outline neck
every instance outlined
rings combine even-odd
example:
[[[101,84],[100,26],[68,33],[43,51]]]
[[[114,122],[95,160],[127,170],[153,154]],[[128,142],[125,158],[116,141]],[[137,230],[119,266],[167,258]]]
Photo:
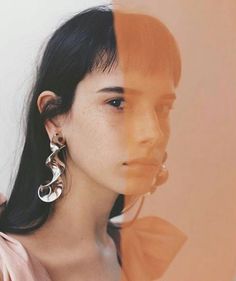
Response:
[[[92,244],[96,249],[103,249],[110,245],[111,247],[111,238],[107,232],[107,226],[110,212],[119,194],[98,184],[93,182],[81,171],[71,169],[69,175],[66,174],[62,175],[64,185],[63,194],[56,200],[54,209],[47,221],[39,230],[40,238],[46,239],[48,243],[52,243],[53,247],[59,246],[60,248],[73,249],[78,248],[81,252],[81,247],[87,245],[91,248]]]

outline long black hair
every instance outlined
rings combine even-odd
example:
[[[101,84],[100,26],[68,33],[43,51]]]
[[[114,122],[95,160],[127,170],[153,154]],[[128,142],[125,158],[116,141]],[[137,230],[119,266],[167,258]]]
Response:
[[[112,10],[107,6],[102,5],[80,12],[64,23],[54,32],[47,44],[37,69],[36,80],[30,93],[27,109],[26,127],[24,145],[12,191],[8,200],[1,206],[2,210],[0,218],[0,231],[4,232],[21,234],[28,233],[37,229],[46,221],[54,206],[54,203],[44,203],[38,198],[37,191],[39,186],[51,178],[51,172],[45,165],[45,161],[51,152],[50,150],[49,139],[44,125],[46,120],[55,117],[56,115],[68,113],[71,108],[77,84],[90,72],[98,68],[102,71],[109,71],[118,61],[117,43],[115,34],[114,21],[114,16]],[[177,84],[180,74],[180,62],[178,50],[173,39],[166,29],[162,30],[171,38],[172,50],[168,57],[175,58],[173,72],[174,79]],[[47,103],[41,114],[37,107],[37,100],[40,93],[46,90],[50,90],[56,93],[57,98]],[[110,213],[110,218],[120,215],[124,205],[124,196],[120,194],[117,199]],[[150,43],[154,55],[158,55],[158,45]],[[140,38],[141,42],[145,41],[145,34],[141,34]],[[137,29],[133,34],[139,34]],[[156,40],[163,38],[157,36]],[[66,158],[65,154],[60,157]],[[111,229],[110,234],[114,234]]]

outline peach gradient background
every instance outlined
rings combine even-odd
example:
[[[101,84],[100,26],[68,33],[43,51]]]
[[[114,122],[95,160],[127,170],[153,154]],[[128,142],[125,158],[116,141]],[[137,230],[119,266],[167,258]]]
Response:
[[[133,1],[119,0],[112,4],[133,11],[139,11],[156,16],[166,24],[175,36],[181,51],[183,68],[182,79],[177,91],[177,97],[171,119],[172,132],[168,148],[168,159],[166,163],[170,174],[168,182],[161,186],[151,197],[147,198],[140,216],[156,215],[167,220],[175,225],[187,234],[188,239],[170,266],[161,281],[233,281],[236,276],[236,161],[236,132],[235,128],[236,114],[236,85],[235,81],[236,75],[236,0],[218,1],[209,0],[191,1],[184,0],[172,1],[167,0],[153,1],[137,0]]]

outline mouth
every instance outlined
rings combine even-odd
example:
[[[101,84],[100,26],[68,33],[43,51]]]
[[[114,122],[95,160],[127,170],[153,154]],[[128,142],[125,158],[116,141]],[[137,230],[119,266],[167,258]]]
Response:
[[[160,169],[160,165],[153,164],[135,163],[129,163],[125,162],[123,165],[126,171],[130,173],[130,172],[133,173],[137,174],[141,176],[147,175],[146,173],[155,173]],[[145,173],[142,173],[144,172],[145,170]]]
[[[142,166],[153,166],[158,167],[160,166],[160,162],[157,159],[153,158],[138,158],[128,161],[124,162],[123,164],[127,166],[141,165]]]
[[[138,179],[141,180],[148,180],[157,174],[160,169],[160,166],[154,165],[150,165],[137,163],[127,164],[124,163],[123,167],[125,175],[127,176],[127,180],[129,180],[133,179],[133,177]]]

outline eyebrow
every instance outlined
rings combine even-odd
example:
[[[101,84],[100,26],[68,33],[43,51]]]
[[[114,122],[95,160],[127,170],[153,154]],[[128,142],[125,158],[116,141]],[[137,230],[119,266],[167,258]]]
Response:
[[[140,93],[140,91],[136,90],[136,89],[120,87],[119,86],[116,86],[112,87],[106,87],[101,89],[96,92],[97,93],[111,93],[124,94],[126,91],[131,92],[136,92]],[[176,94],[173,92],[169,92],[171,93],[165,93],[165,94],[161,96],[161,98],[168,99],[176,99]]]
[[[115,93],[113,92],[120,94],[124,94],[125,90],[123,87],[122,87],[114,86],[116,87],[109,87],[103,88],[97,91],[97,93],[103,92],[110,93]]]

